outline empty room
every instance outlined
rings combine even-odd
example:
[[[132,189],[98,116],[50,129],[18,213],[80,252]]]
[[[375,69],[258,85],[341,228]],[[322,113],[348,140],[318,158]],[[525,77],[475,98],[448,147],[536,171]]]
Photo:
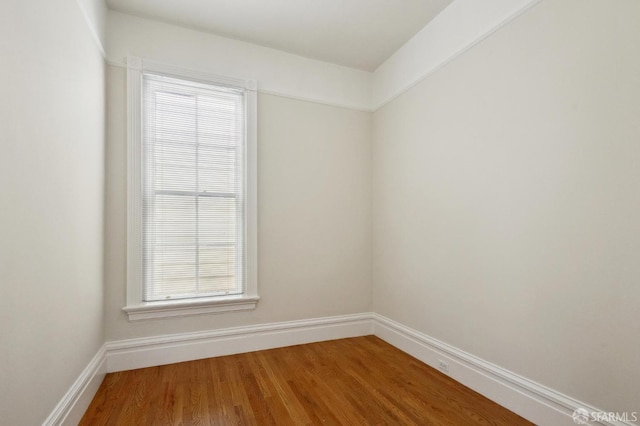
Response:
[[[640,0],[3,0],[0,7],[0,260],[0,426],[61,425],[640,425]]]

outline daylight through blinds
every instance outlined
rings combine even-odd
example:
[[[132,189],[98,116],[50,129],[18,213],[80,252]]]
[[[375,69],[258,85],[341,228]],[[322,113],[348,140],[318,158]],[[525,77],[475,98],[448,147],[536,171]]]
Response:
[[[144,74],[143,82],[143,300],[149,301],[230,295],[243,293],[244,169],[245,123],[244,90],[217,86],[157,75]]]

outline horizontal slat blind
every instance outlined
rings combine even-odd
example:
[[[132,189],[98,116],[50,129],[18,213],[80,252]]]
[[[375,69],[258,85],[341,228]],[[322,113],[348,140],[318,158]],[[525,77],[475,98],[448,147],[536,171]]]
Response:
[[[143,300],[150,301],[229,295],[243,293],[244,249],[244,162],[245,114],[243,90],[212,85],[153,74],[143,74]]]

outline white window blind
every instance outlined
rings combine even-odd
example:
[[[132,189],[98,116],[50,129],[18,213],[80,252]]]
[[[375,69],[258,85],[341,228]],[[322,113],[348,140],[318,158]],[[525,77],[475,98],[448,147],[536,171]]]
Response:
[[[165,76],[145,73],[143,77],[142,153],[143,219],[143,301],[153,301],[243,294],[244,282],[245,148],[246,126],[244,89],[219,86]]]

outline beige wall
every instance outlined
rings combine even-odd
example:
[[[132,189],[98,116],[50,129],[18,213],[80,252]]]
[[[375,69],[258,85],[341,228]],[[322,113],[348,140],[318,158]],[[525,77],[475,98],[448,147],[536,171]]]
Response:
[[[211,74],[236,78],[257,80],[261,91],[301,99],[357,109],[368,109],[370,105],[371,87],[371,73],[364,71],[299,56],[274,49],[224,37],[210,33],[112,11],[107,13],[107,58],[111,64],[124,64],[125,58],[129,55],[173,65],[184,69],[201,70]]]
[[[640,377],[639,360],[640,253],[640,100],[639,3],[634,0],[546,0],[374,114],[263,94],[259,96],[259,287],[262,298],[255,311],[131,322],[124,315],[126,254],[126,101],[125,70],[107,66],[107,145],[104,153],[104,65],[74,0],[13,2],[0,8],[0,55],[10,66],[0,66],[0,196],[0,286],[0,424],[41,424],[105,340],[112,340],[362,312],[372,310],[566,394],[608,410],[637,411]],[[174,49],[201,67],[201,51]],[[131,51],[130,46],[119,44],[120,53]]]
[[[108,81],[107,206],[105,283],[107,340],[222,328],[243,325],[364,312],[370,310],[371,296],[371,280],[370,233],[371,225],[370,154],[371,114],[276,96],[261,94],[258,99],[259,261],[258,282],[261,299],[255,311],[130,322],[121,310],[125,304],[126,232],[126,73],[123,68],[108,66]]]
[[[34,425],[43,423],[104,342],[103,323],[103,289],[104,109],[104,61],[74,0],[54,1],[1,2],[0,15],[0,182],[0,423],[4,425]]]
[[[374,114],[373,147],[374,311],[552,388],[606,410],[638,411],[640,390],[640,321],[640,261],[640,59],[639,2],[632,0],[563,0],[544,1]]]

